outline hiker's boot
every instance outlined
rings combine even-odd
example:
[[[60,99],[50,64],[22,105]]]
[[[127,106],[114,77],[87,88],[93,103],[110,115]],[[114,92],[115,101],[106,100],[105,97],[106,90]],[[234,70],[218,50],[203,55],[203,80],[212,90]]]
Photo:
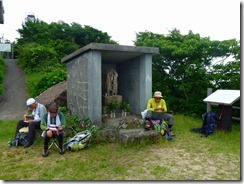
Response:
[[[43,157],[47,157],[48,155],[48,145],[44,145],[43,150],[43,154],[42,152]]]
[[[173,133],[171,128],[168,128],[169,137],[170,136],[175,136],[175,134]]]
[[[66,152],[65,151],[62,143],[59,143],[59,150],[60,148],[59,152],[61,156],[62,155]]]

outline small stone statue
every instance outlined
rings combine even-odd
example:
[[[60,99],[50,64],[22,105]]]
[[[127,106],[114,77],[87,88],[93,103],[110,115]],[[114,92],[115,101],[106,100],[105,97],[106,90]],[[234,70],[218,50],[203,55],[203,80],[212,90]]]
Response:
[[[104,84],[104,89],[105,95],[109,96],[116,95],[117,95],[118,91],[118,81],[117,83],[118,74],[116,70],[111,68],[106,70],[103,82]]]

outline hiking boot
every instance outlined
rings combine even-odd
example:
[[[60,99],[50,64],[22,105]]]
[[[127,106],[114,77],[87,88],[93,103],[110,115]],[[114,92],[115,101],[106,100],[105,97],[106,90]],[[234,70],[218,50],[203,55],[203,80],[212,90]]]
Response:
[[[48,146],[44,146],[43,148],[43,152],[42,153],[43,157],[47,157],[48,155]]]
[[[143,127],[147,130],[151,130],[152,128],[152,127],[151,123],[147,120],[145,122],[145,127]]]
[[[172,131],[172,129],[168,128],[169,137],[170,136],[175,136],[175,135]]]
[[[65,151],[63,147],[63,144],[60,144],[59,142],[59,150],[60,148],[59,152],[61,156],[62,155],[66,152]]]

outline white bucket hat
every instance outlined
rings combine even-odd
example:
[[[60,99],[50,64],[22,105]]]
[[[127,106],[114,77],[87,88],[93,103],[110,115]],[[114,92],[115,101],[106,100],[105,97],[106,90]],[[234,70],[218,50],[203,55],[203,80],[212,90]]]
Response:
[[[154,97],[158,98],[162,98],[162,95],[160,91],[157,91],[154,93]]]

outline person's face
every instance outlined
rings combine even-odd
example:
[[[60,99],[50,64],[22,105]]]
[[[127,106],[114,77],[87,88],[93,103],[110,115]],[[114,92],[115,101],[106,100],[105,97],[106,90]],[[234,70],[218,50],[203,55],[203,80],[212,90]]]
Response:
[[[57,109],[49,109],[50,115],[52,118],[56,117],[57,115]]]
[[[36,104],[34,103],[30,105],[29,106],[28,108],[32,110],[36,108]]]
[[[159,97],[154,97],[155,102],[158,103],[160,102],[161,98]]]

